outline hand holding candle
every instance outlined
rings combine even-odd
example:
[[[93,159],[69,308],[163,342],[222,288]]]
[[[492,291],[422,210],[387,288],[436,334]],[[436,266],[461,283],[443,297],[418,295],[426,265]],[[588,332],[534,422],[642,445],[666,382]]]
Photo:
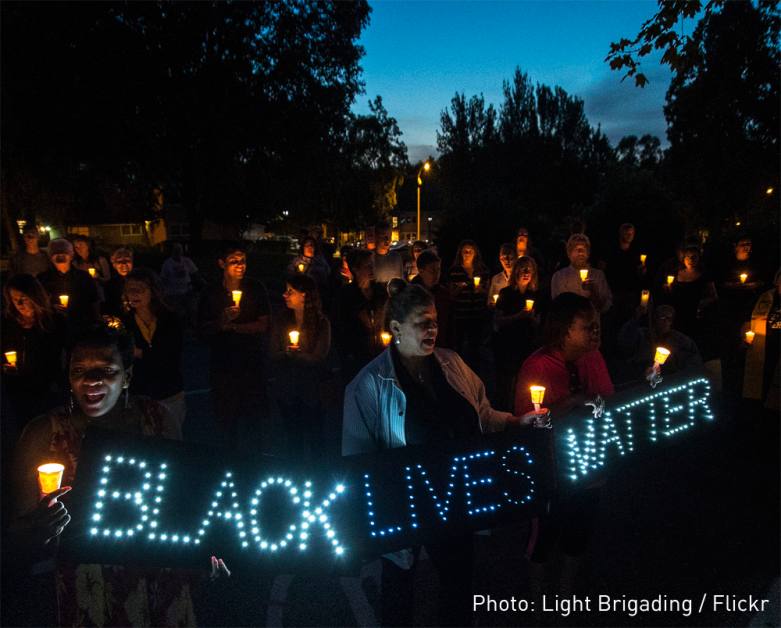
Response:
[[[475,287],[479,286],[480,282],[480,277],[474,277],[474,285]]]
[[[667,276],[667,285],[669,286],[674,282],[675,278],[674,276]]]
[[[534,300],[528,299],[530,300],[526,300],[526,308],[524,308],[528,311],[532,311],[533,309],[534,304]]]
[[[69,295],[59,295],[59,299],[62,306],[63,307],[67,307],[69,299]]]
[[[755,332],[751,331],[747,331],[745,335],[745,339],[748,344],[752,344],[755,336]]]
[[[89,268],[88,271],[91,277],[95,278],[97,274],[96,269],[94,268]]]
[[[660,371],[660,367],[666,360],[670,356],[670,351],[667,349],[662,347],[658,347],[655,354],[654,361],[654,370],[658,372]]]
[[[493,296],[493,300],[494,304],[496,304],[498,300],[498,294],[494,295]]]
[[[643,307],[647,307],[648,305],[650,295],[650,291],[648,290],[643,290],[641,294],[641,304]]]
[[[381,338],[383,345],[387,347],[390,344],[392,337],[388,332],[382,332],[381,334]]]
[[[5,356],[7,361],[10,366],[15,367],[16,367],[17,363],[17,352],[15,351],[11,351],[9,352],[5,352]]]
[[[242,291],[240,290],[233,290],[232,293],[232,297],[234,302],[234,306],[239,307],[242,295]]]
[[[299,264],[298,263],[298,268],[299,272],[303,273],[305,267],[303,263]]]
[[[643,254],[641,255],[640,256],[641,264],[645,265],[646,259],[647,259],[647,255]]]
[[[56,463],[51,463],[38,466],[38,477],[40,493],[42,497],[59,489],[61,485],[62,477],[64,469],[63,465]]]
[[[748,277],[748,275],[747,274],[741,274],[740,277],[740,282],[745,284]]]
[[[289,337],[293,348],[298,348],[299,336],[299,332],[297,331],[293,331],[289,332]]]
[[[585,282],[588,278],[588,269],[582,269],[579,271],[580,277],[582,282]]]
[[[540,408],[543,401],[545,391],[545,387],[539,386],[530,386],[531,395],[531,399],[535,409],[535,412],[540,412]]]

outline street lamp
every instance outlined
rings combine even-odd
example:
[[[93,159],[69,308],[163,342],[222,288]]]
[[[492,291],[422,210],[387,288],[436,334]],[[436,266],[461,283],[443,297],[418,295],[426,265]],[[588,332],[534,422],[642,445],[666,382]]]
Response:
[[[420,240],[420,191],[422,183],[421,176],[423,170],[429,171],[431,165],[426,161],[421,167],[418,173],[417,178],[417,240]]]

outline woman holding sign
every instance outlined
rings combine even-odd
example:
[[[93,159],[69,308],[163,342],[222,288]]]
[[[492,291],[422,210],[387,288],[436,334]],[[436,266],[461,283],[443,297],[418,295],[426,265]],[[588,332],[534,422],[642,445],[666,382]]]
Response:
[[[519,417],[492,409],[486,397],[483,383],[455,352],[434,347],[437,334],[437,315],[433,296],[420,285],[407,286],[403,280],[393,278],[388,287],[390,297],[385,308],[385,328],[393,336],[389,347],[359,373],[346,389],[342,447],[344,456],[499,431],[510,425],[547,424],[547,413],[529,412]],[[467,535],[459,542],[426,544],[426,551],[439,573],[441,586],[441,625],[471,625],[471,583],[473,562],[471,536]],[[382,625],[412,625],[413,576],[418,551],[404,550],[383,557],[382,594]]]
[[[190,603],[177,606],[184,614],[175,618],[169,617],[174,599],[186,600],[203,571],[154,571],[132,568],[69,564],[55,559],[59,536],[71,519],[67,511],[67,495],[77,467],[82,440],[88,426],[165,438],[178,438],[178,430],[166,407],[147,398],[129,396],[128,389],[132,373],[134,342],[132,333],[96,323],[75,337],[69,363],[70,403],[35,419],[25,429],[14,454],[12,483],[14,490],[10,536],[18,553],[16,560],[36,573],[35,586],[21,579],[18,602],[44,613],[46,596],[31,598],[35,591],[51,587],[50,599],[54,600],[55,579],[57,584],[57,617],[38,617],[36,623],[43,625],[77,625],[94,624],[118,626],[134,624],[140,620],[146,625],[165,625],[173,621],[180,625],[194,625]],[[42,495],[37,468],[50,462],[63,465],[62,488]],[[111,589],[110,598],[95,592]],[[152,589],[162,593],[159,597],[150,596]]]

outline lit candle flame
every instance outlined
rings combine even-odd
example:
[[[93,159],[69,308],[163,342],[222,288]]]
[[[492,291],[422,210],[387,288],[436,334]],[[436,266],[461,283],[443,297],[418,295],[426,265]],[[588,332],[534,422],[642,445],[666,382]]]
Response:
[[[499,294],[495,294],[497,295],[493,295],[493,302],[496,303],[497,303]]]
[[[529,310],[533,310],[534,302],[534,300],[526,300],[526,310],[531,311]]]
[[[541,405],[543,401],[545,391],[545,387],[539,386],[531,386],[530,389],[531,395],[531,399],[534,406],[536,412],[539,412]]]
[[[742,274],[741,273],[740,278],[741,283],[745,283],[747,279],[748,275],[746,274]]]
[[[242,295],[242,291],[238,290],[234,290],[233,292],[232,290],[232,296],[235,306],[238,307],[240,303]]]
[[[671,285],[675,279],[675,277],[673,276],[667,276],[667,285]]]
[[[588,269],[581,269],[579,272],[582,282],[586,281],[588,277]]]
[[[641,263],[642,264],[644,265],[646,261],[647,257],[647,255],[643,254],[644,255],[640,255]]]
[[[480,281],[480,277],[474,277],[474,284],[476,288],[479,285]]]
[[[59,489],[61,485],[62,477],[64,466],[57,463],[51,463],[38,466],[38,473],[39,485],[42,495],[46,495]]]
[[[59,295],[59,299],[61,304],[63,307],[67,307],[69,299],[69,295]]]
[[[751,331],[747,331],[746,334],[746,342],[750,344],[752,344],[754,339],[755,333],[756,332]]]
[[[670,355],[670,351],[667,349],[662,347],[658,347],[655,354],[654,361],[654,370],[659,371],[659,367],[663,364]]]
[[[89,268],[88,270],[91,277],[95,278],[97,274],[96,269],[94,268]]]
[[[650,290],[643,290],[641,296],[641,303],[643,306],[647,306],[649,301],[650,294]]]
[[[5,356],[8,362],[11,366],[16,366],[17,362],[17,352],[15,351],[11,351],[9,352],[5,352]]]
[[[299,332],[297,331],[290,331],[289,334],[290,340],[292,344],[293,347],[298,346],[299,338]]]
[[[381,335],[381,339],[384,346],[388,346],[390,343],[392,338],[391,334],[390,334],[386,332],[382,332]]]
[[[299,264],[298,267],[299,272],[303,273],[304,271],[304,264]]]

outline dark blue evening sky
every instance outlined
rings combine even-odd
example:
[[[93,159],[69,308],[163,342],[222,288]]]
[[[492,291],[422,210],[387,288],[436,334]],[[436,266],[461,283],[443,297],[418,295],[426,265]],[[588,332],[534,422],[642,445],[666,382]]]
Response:
[[[621,83],[621,73],[611,71],[604,61],[611,42],[636,35],[644,21],[652,17],[658,8],[655,1],[478,1],[405,1],[373,0],[370,24],[359,41],[367,51],[362,61],[366,91],[353,108],[358,113],[368,113],[367,101],[380,94],[390,115],[397,119],[412,162],[435,153],[440,112],[447,107],[455,93],[463,91],[467,97],[480,93],[498,109],[503,101],[502,80],[511,79],[516,66],[528,73],[532,81],[560,87],[584,100],[586,114],[592,126],[599,124],[615,146],[623,135],[653,133],[666,145],[665,124],[662,108],[671,76],[668,66],[659,66],[660,52],[645,59],[642,69],[651,82],[645,89],[636,88],[631,78]],[[697,22],[689,19],[683,26],[689,34]]]

